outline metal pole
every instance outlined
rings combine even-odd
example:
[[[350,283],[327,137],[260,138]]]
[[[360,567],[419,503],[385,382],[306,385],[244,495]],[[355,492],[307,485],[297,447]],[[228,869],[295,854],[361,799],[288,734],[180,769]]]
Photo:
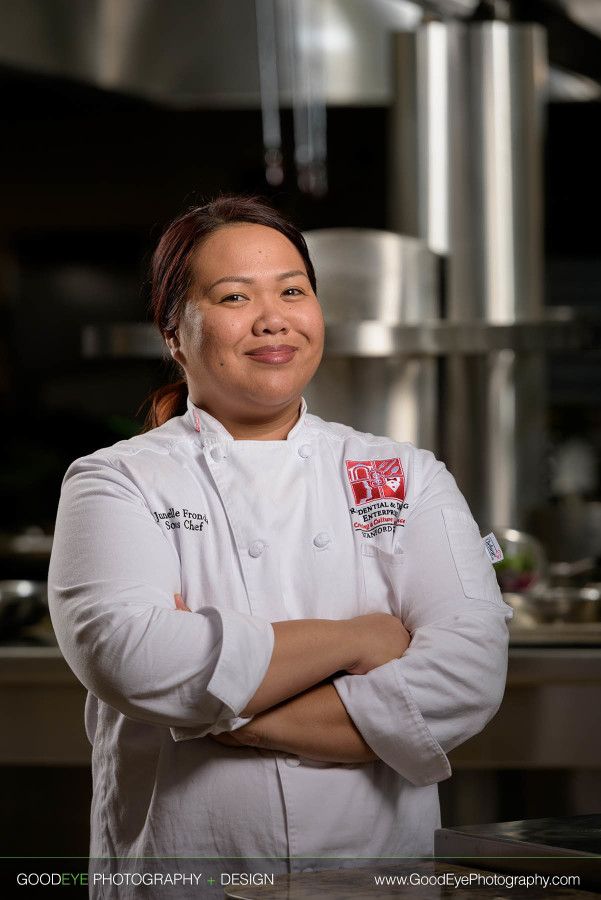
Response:
[[[542,112],[546,69],[545,33],[539,26],[490,22],[467,25],[428,23],[416,32],[395,35],[396,97],[392,115],[391,224],[397,230],[424,238],[432,249],[447,254],[446,305],[447,318],[457,322],[475,319],[511,323],[539,318],[542,312]],[[540,470],[543,420],[542,365],[539,355],[500,351],[475,360],[455,355],[445,360],[443,384],[443,454],[479,520],[492,524],[520,524],[523,510],[537,503],[540,486],[534,474]]]

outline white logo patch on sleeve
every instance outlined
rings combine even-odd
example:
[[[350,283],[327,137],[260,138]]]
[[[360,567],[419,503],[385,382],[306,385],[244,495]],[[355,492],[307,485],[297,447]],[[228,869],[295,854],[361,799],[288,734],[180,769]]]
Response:
[[[497,563],[503,560],[504,556],[500,546],[492,532],[482,538],[486,549],[492,563]]]

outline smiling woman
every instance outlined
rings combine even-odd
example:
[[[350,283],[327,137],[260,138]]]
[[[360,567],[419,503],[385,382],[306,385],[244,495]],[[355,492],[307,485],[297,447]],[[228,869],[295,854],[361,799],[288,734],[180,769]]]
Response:
[[[198,370],[206,362],[203,384],[192,388],[189,376],[154,393],[147,425],[152,428],[162,424],[177,412],[185,412],[187,396],[200,398],[198,391],[202,389],[206,400],[215,381],[210,376],[210,366],[226,369],[225,378],[217,378],[222,399],[228,377],[236,389],[236,375],[231,366],[242,327],[253,333],[246,336],[246,354],[249,360],[278,366],[291,361],[286,355],[301,356],[302,366],[308,373],[297,398],[317,369],[323,349],[323,320],[316,296],[315,272],[302,234],[273,208],[254,198],[225,196],[204,206],[194,208],[175,219],[166,229],[153,256],[152,269],[152,303],[155,321],[176,361],[183,367],[186,350],[196,357]],[[244,318],[233,314],[229,319],[206,315],[217,303],[232,311],[235,306],[247,307]],[[284,337],[297,322],[303,328],[303,319],[310,330],[310,335],[298,334],[301,346]],[[277,313],[287,297],[289,314],[300,303],[300,314],[277,320]],[[249,321],[260,314],[267,300],[268,322]],[[229,359],[220,358],[218,347],[224,339],[223,354],[228,345],[233,349]],[[252,426],[252,408],[239,410],[242,429],[250,414]],[[286,411],[272,409],[270,414],[283,417],[282,425],[285,430]],[[269,298],[281,301],[269,310]],[[312,371],[309,357],[314,354],[315,359]],[[266,395],[258,405],[269,403]],[[268,340],[272,332],[279,337]],[[233,331],[227,336],[228,325]]]
[[[324,330],[321,309],[299,251],[281,232],[260,224],[243,223],[217,229],[193,254],[194,283],[177,326],[166,333],[166,341],[173,357],[184,369],[190,397],[194,403],[219,418],[234,438],[249,437],[266,440],[284,438],[297,419],[301,393],[316,371],[322,355]]]
[[[437,783],[451,774],[446,752],[482,728],[496,710],[504,689],[509,608],[504,605],[476,525],[450,474],[429,452],[310,415],[302,395],[322,356],[324,331],[313,268],[301,233],[268,205],[248,198],[226,197],[187,212],[168,226],[153,257],[153,299],[156,322],[184,378],[154,395],[149,431],[76,461],[65,475],[49,576],[49,603],[57,637],[68,663],[89,691],[85,722],[93,751],[94,791],[91,820],[91,869],[95,875],[127,871],[179,873],[190,881],[202,856],[203,897],[221,897],[220,876],[227,872],[280,873],[362,864],[366,858],[431,855],[439,815]],[[128,884],[91,878],[93,897],[173,898],[170,881]],[[197,888],[181,886],[178,897],[194,897]]]

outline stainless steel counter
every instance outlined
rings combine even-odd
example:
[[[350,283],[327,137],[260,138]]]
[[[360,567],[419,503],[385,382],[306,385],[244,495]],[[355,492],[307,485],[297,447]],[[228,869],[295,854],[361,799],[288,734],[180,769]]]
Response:
[[[401,896],[410,900],[440,900],[451,897],[475,900],[493,900],[500,897],[510,897],[514,900],[531,900],[533,896],[542,897],[542,885],[537,889],[518,882],[509,887],[505,876],[501,875],[497,885],[493,885],[494,874],[476,865],[467,867],[440,860],[416,860],[383,865],[381,860],[371,866],[298,874],[275,876],[274,883],[255,886],[226,887],[224,896],[229,900],[312,900],[318,897],[327,900],[397,900]],[[601,894],[579,890],[572,887],[549,887],[548,896],[565,900],[599,900]],[[544,872],[546,867],[537,861],[531,861],[530,871]],[[566,867],[562,872],[570,873],[570,868]]]
[[[509,652],[509,661],[507,683],[507,688],[558,684],[581,685],[595,684],[601,687],[601,647],[555,647],[525,646],[517,647],[511,646]]]
[[[507,684],[504,698],[498,713],[482,732],[459,747],[449,755],[453,768],[480,769],[526,769],[530,768],[601,769],[601,647],[520,647],[510,647]]]
[[[474,865],[499,872],[525,874],[537,869],[545,862],[544,870],[550,874],[561,876],[570,869],[580,878],[580,886],[592,890],[601,890],[601,814],[513,821],[471,826],[454,826],[437,830],[435,837],[435,857],[457,862],[461,865]],[[568,859],[572,860],[572,866],[566,865]]]
[[[86,691],[73,674],[57,646],[0,646],[0,715],[3,727],[0,731],[0,764],[25,765],[89,765],[91,748],[85,733],[83,719]]]

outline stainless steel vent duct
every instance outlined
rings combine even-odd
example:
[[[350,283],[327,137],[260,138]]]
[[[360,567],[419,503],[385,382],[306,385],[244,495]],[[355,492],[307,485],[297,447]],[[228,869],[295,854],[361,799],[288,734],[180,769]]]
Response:
[[[540,320],[542,313],[542,114],[547,67],[544,33],[538,26],[490,22],[467,25],[430,23],[414,33],[398,34],[395,47],[397,95],[394,111],[391,225],[398,230],[424,238],[430,247],[447,256],[446,316],[456,322],[481,321],[510,324]],[[479,518],[493,524],[519,524],[523,509],[536,504],[541,487],[531,475],[539,470],[542,452],[542,389],[540,356],[507,349],[473,358],[452,356],[446,359],[443,408],[446,415],[443,443],[445,457]]]

